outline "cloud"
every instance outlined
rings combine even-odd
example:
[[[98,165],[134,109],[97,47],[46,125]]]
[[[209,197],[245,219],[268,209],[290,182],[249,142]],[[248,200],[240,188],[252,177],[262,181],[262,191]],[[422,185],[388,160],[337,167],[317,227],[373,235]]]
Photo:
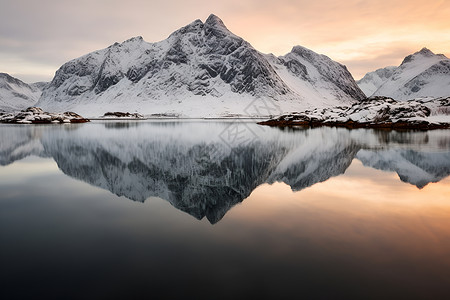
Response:
[[[338,2],[333,0],[312,1],[300,0],[245,0],[214,1],[198,0],[191,1],[159,0],[150,1],[140,0],[119,1],[115,0],[80,1],[54,0],[0,0],[0,53],[4,56],[14,56],[21,61],[45,65],[41,74],[46,77],[49,68],[56,69],[66,61],[108,46],[116,41],[120,42],[134,36],[142,35],[146,41],[153,42],[164,39],[172,32],[198,18],[204,19],[211,13],[217,14],[233,32],[247,40],[257,49],[265,53],[286,54],[295,45],[302,45],[346,64],[353,73],[359,75],[383,66],[388,59],[375,61],[380,56],[397,53],[403,56],[396,59],[401,61],[405,54],[414,52],[425,46],[437,52],[449,54],[450,42],[446,42],[450,31],[450,7],[446,0],[425,2],[416,0],[351,0]],[[3,70],[6,63],[0,59],[1,71],[15,73],[11,69]],[[405,45],[401,51],[397,51],[399,40]],[[374,49],[388,52],[379,52],[374,56]]]

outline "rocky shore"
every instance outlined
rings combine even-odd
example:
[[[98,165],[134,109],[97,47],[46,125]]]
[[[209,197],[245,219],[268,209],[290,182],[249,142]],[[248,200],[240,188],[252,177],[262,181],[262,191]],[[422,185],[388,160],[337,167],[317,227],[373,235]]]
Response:
[[[319,108],[302,112],[296,112],[258,123],[259,125],[278,126],[327,126],[353,128],[375,128],[398,129],[418,129],[422,130],[435,129],[450,128],[450,97],[446,98],[428,99],[418,99],[407,101],[397,101],[391,98],[385,97],[371,97],[347,107]]]
[[[101,117],[104,118],[110,118],[114,119],[118,118],[125,119],[144,119],[144,116],[138,113],[120,112],[107,112]]]
[[[19,112],[13,113],[0,113],[0,123],[27,124],[40,124],[63,123],[82,123],[89,122],[89,120],[73,112],[54,113],[44,112],[41,108],[37,107],[30,107],[26,109]]]

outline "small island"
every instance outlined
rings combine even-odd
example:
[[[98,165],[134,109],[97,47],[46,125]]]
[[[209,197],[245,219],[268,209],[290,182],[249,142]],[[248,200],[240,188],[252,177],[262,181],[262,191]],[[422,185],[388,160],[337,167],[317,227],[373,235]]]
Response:
[[[30,107],[19,112],[14,113],[10,113],[0,112],[0,123],[25,124],[52,124],[75,123],[83,123],[91,121],[73,112],[54,113],[44,112],[41,108],[37,107]]]
[[[348,107],[341,106],[328,108],[318,108],[301,112],[296,112],[258,123],[259,125],[278,126],[309,126],[313,127],[322,126],[342,127],[351,128],[374,128],[397,129],[417,129],[422,130],[450,128],[450,97],[430,99],[428,98],[405,101],[397,101],[388,97],[371,97],[354,104]]]
[[[144,119],[144,116],[138,113],[121,112],[117,111],[115,112],[108,112],[104,114],[101,118],[104,119]]]

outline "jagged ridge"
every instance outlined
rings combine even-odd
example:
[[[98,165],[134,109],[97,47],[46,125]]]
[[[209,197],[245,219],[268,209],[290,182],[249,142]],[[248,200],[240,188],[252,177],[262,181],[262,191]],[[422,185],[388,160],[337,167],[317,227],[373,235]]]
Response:
[[[105,113],[105,105],[114,106],[108,110],[127,111],[135,110],[147,114],[177,113],[189,116],[220,116],[227,113],[242,114],[253,99],[272,99],[280,109],[288,111],[298,108],[355,101],[364,97],[346,68],[324,56],[318,55],[309,50],[307,57],[298,53],[299,47],[295,47],[293,52],[275,63],[270,59],[256,50],[247,42],[230,32],[217,16],[211,14],[205,22],[197,20],[173,33],[165,40],[155,43],[147,43],[141,37],[133,38],[122,43],[117,43],[105,49],[94,52],[64,64],[57,72],[49,87],[44,92],[38,105],[48,110],[73,110],[85,114],[90,110]],[[298,89],[285,81],[293,79],[310,82]],[[294,64],[299,65],[306,62],[307,75],[296,73]],[[279,71],[279,63],[286,65],[290,73],[286,75]]]
[[[8,111],[21,110],[34,105],[38,100],[41,95],[42,88],[45,88],[45,83],[27,84],[18,79],[11,76],[5,73],[0,73],[0,110]]]
[[[450,60],[444,54],[435,54],[427,48],[424,48],[419,51],[406,57],[398,67],[389,67],[366,74],[357,84],[363,89],[367,96],[384,96],[393,98],[397,100],[408,100],[423,97],[446,97],[450,96]]]

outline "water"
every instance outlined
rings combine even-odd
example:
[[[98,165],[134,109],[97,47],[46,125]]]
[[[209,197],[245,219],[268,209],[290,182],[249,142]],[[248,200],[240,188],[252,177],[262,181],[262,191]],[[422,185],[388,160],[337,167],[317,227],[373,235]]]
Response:
[[[89,299],[112,298],[127,299],[140,295],[155,298],[210,299],[251,298],[342,298],[375,299],[386,298],[433,299],[446,298],[450,284],[450,138],[449,131],[399,132],[326,128],[292,130],[264,127],[242,121],[174,121],[98,122],[86,124],[54,126],[0,126],[0,258],[2,287],[0,293],[2,299],[58,298]]]

